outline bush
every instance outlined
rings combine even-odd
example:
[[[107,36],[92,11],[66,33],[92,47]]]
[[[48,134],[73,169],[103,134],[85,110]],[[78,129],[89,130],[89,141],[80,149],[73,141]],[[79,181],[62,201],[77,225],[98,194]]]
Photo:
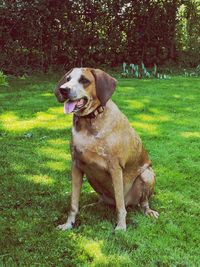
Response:
[[[163,74],[159,72],[158,73],[158,68],[156,64],[153,65],[155,66],[151,69],[153,70],[147,70],[147,69],[142,61],[141,65],[137,65],[132,63],[129,65],[125,62],[123,62],[122,69],[123,67],[123,71],[121,74],[122,77],[127,78],[136,78],[140,79],[143,78],[147,79],[149,78],[166,79],[170,79],[170,76],[166,75],[167,74]]]
[[[179,52],[178,55],[178,62],[181,67],[190,68],[194,68],[198,65],[200,61],[200,56],[198,51],[198,53],[195,51],[185,51],[183,52]]]

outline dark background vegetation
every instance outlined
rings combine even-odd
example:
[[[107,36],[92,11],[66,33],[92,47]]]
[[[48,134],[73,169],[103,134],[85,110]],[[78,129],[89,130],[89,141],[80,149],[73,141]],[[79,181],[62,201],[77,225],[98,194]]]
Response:
[[[9,74],[21,74],[39,70],[46,72],[50,70],[67,69],[73,66],[94,66],[105,65],[111,67],[119,66],[123,61],[139,64],[142,60],[147,66],[151,66],[155,63],[160,66],[196,67],[199,63],[200,57],[199,53],[200,45],[200,4],[198,0],[137,0],[133,1],[123,0],[78,0],[74,1],[70,0],[65,1],[61,0],[3,0],[0,5],[0,69]]]

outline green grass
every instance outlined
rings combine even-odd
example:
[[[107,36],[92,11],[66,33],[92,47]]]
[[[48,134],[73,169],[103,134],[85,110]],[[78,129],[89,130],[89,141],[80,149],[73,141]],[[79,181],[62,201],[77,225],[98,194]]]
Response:
[[[190,78],[174,77],[170,80],[125,80],[119,79],[118,87],[113,99],[128,117],[130,122],[141,136],[144,144],[150,154],[157,177],[156,191],[151,201],[151,206],[160,212],[160,218],[156,220],[144,217],[140,212],[129,209],[127,220],[128,227],[126,232],[113,233],[113,227],[116,221],[115,210],[101,204],[85,209],[81,207],[97,200],[97,195],[85,180],[83,187],[80,205],[80,213],[77,218],[77,226],[74,230],[64,232],[56,230],[57,225],[64,222],[70,205],[70,165],[69,142],[72,117],[64,115],[62,105],[58,104],[52,92],[54,86],[59,78],[59,74],[52,76],[34,76],[22,80],[15,78],[9,79],[10,86],[6,88],[1,88],[0,99],[0,198],[1,204],[0,211],[1,215],[0,220],[0,266],[78,266],[82,267],[91,266],[139,266],[176,266],[183,267],[200,266],[199,203],[200,199],[199,184],[200,166],[199,162],[200,140],[200,79]]]

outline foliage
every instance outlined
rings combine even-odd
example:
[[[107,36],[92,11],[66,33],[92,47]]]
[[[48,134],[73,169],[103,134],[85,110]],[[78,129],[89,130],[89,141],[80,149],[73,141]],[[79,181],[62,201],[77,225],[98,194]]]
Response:
[[[189,77],[200,77],[200,63],[196,68],[191,71],[189,71],[185,69],[184,70],[184,76]]]
[[[24,80],[13,78],[9,81],[10,87],[1,89],[0,121],[0,145],[1,149],[0,164],[0,183],[1,205],[0,228],[0,266],[38,266],[109,267],[177,266],[194,267],[200,266],[199,203],[200,199],[199,188],[199,180],[200,168],[199,160],[200,142],[200,126],[199,122],[200,110],[199,78],[174,77],[173,80],[155,80],[119,79],[118,86],[113,98],[123,112],[127,115],[130,122],[140,135],[146,148],[150,154],[157,177],[156,191],[151,201],[151,206],[160,212],[160,217],[157,221],[143,216],[140,212],[129,209],[127,220],[128,232],[113,234],[113,228],[116,221],[116,213],[114,209],[101,204],[83,208],[83,206],[98,200],[97,196],[86,181],[84,181],[80,205],[80,212],[77,219],[77,226],[73,231],[63,232],[56,230],[56,225],[64,222],[69,209],[70,195],[70,171],[71,159],[69,153],[69,143],[72,121],[72,117],[63,114],[63,107],[56,100],[52,90],[61,75],[56,74],[47,76],[41,75],[28,78]]]
[[[180,1],[180,4],[177,10],[177,18],[176,39],[177,51],[179,60],[179,64],[185,66],[194,68],[195,67],[199,64],[200,60],[200,52],[199,54],[200,46],[200,38],[199,40],[200,32],[200,4],[199,0],[189,0],[185,1]]]
[[[1,71],[0,72],[0,86],[7,86],[8,84],[7,80],[7,76]]]
[[[123,67],[123,71],[121,75],[123,77],[130,78],[130,77],[142,79],[140,78],[153,78],[164,79],[168,79],[171,77],[167,75],[159,73],[157,69],[157,65],[155,63],[152,70],[153,71],[147,70],[147,69],[142,61],[141,65],[142,66],[140,66],[136,64],[131,63],[128,68],[127,62],[126,64],[125,61],[122,66]]]
[[[146,66],[151,66],[155,63],[160,66],[167,63],[172,62],[179,63],[191,67],[198,65],[200,60],[199,55],[200,40],[196,37],[200,35],[199,31],[200,27],[200,12],[198,1],[190,0],[185,1],[179,0],[156,1],[152,0],[148,1],[140,0],[132,1],[106,0],[94,1],[88,0],[66,1],[20,0],[16,1],[4,0],[0,6],[0,68],[7,73],[21,75],[36,70],[41,70],[45,72],[56,69],[68,69],[74,66],[97,66],[104,64],[111,66],[117,66],[125,60],[129,62],[133,59],[136,64],[144,62]]]

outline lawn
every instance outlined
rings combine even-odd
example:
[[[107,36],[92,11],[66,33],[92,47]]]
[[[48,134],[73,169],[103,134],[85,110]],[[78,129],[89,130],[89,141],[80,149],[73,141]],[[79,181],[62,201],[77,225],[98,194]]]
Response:
[[[200,172],[199,154],[200,150],[200,78],[173,77],[169,80],[150,80],[118,79],[118,87],[113,99],[128,117],[130,122],[140,135],[146,148],[149,152],[157,178],[156,192],[151,201],[151,206],[159,212],[160,216],[158,220],[145,217],[138,211],[128,208],[127,225],[127,231],[114,233],[113,228],[116,221],[115,209],[100,204],[86,208],[82,206],[95,202],[98,198],[85,179],[81,196],[80,209],[75,230],[62,232],[55,229],[57,225],[64,222],[70,205],[70,163],[69,144],[72,120],[72,115],[63,115],[63,108],[61,104],[57,103],[52,90],[60,76],[56,75],[38,75],[23,79],[15,78],[10,78],[8,87],[1,88],[0,95],[0,210],[0,266],[48,266],[85,267],[90,266],[109,267],[176,266],[183,267],[200,266],[200,210],[199,206],[200,196],[199,182]]]

